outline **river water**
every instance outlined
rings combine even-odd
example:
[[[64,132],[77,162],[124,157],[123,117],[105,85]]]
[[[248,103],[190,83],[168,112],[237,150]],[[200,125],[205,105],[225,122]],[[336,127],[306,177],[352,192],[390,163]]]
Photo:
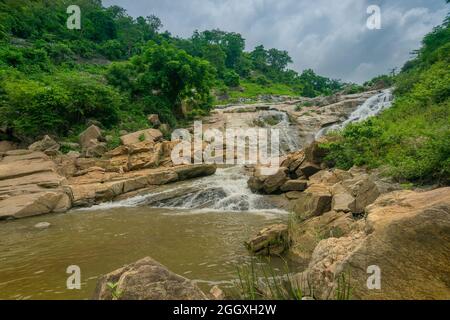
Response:
[[[91,208],[71,211],[65,214],[50,215],[0,223],[0,299],[89,299],[93,293],[98,277],[147,256],[152,257],[173,271],[196,281],[206,290],[214,284],[228,285],[237,278],[237,267],[250,259],[243,242],[266,225],[288,221],[288,213],[274,209],[264,196],[253,194],[247,187],[247,175],[243,167],[221,168],[212,176],[161,187],[154,193],[113,203],[107,203]],[[271,125],[280,130],[281,145],[285,152],[295,150],[300,145],[295,130],[285,113],[271,110],[259,112],[262,119],[276,118],[279,122]],[[353,120],[359,119],[375,110],[379,111],[388,106],[388,92],[370,99],[355,111]],[[81,290],[68,290],[66,284],[68,276],[66,269],[73,265],[81,267]],[[276,268],[285,269],[285,262],[280,259],[273,259],[269,262]],[[41,230],[34,227],[38,222],[48,222],[52,225],[47,229]]]

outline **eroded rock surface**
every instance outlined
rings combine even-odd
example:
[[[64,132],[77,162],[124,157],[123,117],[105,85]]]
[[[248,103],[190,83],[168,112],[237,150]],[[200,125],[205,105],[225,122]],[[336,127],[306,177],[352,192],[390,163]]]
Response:
[[[199,289],[197,285],[190,280],[174,273],[170,271],[164,266],[149,257],[147,257],[134,263],[114,271],[104,276],[99,279],[93,297],[94,300],[207,300],[206,295]]]
[[[450,188],[441,188],[426,192],[397,191],[382,196],[366,209],[367,218],[359,223],[359,228],[342,237],[332,237],[320,242],[315,249],[307,273],[308,278],[317,298],[321,299],[332,298],[339,287],[339,280],[345,276],[349,279],[352,292],[351,298],[356,299],[442,299],[446,300],[450,298],[450,218]],[[366,286],[370,274],[366,273],[370,266],[375,266],[381,273],[381,290],[371,290]]]

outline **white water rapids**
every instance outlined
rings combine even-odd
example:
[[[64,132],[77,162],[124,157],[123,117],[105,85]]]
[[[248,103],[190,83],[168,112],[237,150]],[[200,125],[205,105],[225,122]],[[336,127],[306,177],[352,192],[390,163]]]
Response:
[[[248,177],[243,166],[235,166],[226,168],[219,168],[215,175],[194,180],[181,182],[171,186],[162,187],[161,191],[116,202],[102,204],[89,209],[104,209],[122,207],[128,207],[147,206],[155,208],[169,208],[196,211],[210,211],[231,212],[252,211],[263,212],[277,211],[272,203],[266,202],[266,197],[252,193],[247,184]],[[295,151],[301,148],[295,126],[291,124],[287,113],[276,110],[263,110],[258,112],[257,120],[266,127],[280,129],[280,148],[282,153]],[[336,130],[344,127],[350,123],[363,120],[378,113],[391,106],[392,96],[391,90],[389,89],[371,97],[354,111],[346,121],[323,129],[317,134],[317,138],[332,130]]]
[[[336,124],[321,129],[316,135],[316,139],[317,139],[325,135],[329,132],[339,130],[345,128],[348,124],[361,121],[378,114],[384,110],[390,108],[392,104],[393,97],[392,93],[392,89],[387,89],[373,96],[368,99],[361,105],[350,115],[348,119],[341,123]]]

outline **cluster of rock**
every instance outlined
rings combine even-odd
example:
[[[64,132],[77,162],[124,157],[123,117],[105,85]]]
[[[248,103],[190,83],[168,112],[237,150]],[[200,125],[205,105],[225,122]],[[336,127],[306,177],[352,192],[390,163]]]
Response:
[[[158,129],[149,129],[121,136],[122,146],[108,152],[102,132],[97,126],[92,125],[80,135],[81,152],[70,152],[64,155],[59,152],[60,144],[47,136],[29,146],[28,150],[11,150],[0,153],[0,219],[19,218],[50,213],[64,212],[73,207],[83,207],[134,195],[138,191],[149,191],[168,183],[214,174],[216,169],[215,165],[194,165],[174,166],[170,158],[172,150],[177,142],[163,141],[163,135]]]
[[[266,228],[248,242],[255,245],[247,247],[256,254],[273,254],[269,244],[277,239],[286,238],[286,228],[288,233],[289,256],[309,265],[306,271],[297,275],[297,282],[305,285],[304,292],[313,292],[316,299],[334,299],[344,284],[350,287],[354,299],[448,299],[450,295],[450,244],[448,237],[450,233],[450,188],[441,188],[426,192],[400,191],[398,185],[384,181],[375,174],[355,167],[348,171],[327,168],[323,161],[325,154],[319,143],[314,143],[303,150],[291,154],[282,162],[282,168],[275,175],[266,177],[259,175],[257,170],[249,182],[250,187],[259,192],[280,194],[285,208],[294,213],[289,227],[279,225]],[[367,286],[369,266],[381,271],[381,289],[372,290]],[[347,279],[350,283],[343,284],[342,279]]]
[[[441,188],[426,192],[397,191],[383,195],[374,203],[366,208],[366,218],[352,224],[351,231],[319,241],[312,254],[309,266],[305,272],[297,275],[297,279],[306,279],[310,289],[318,299],[329,299],[335,297],[335,293],[342,289],[342,279],[347,279],[347,284],[351,289],[351,299],[413,299],[448,300],[450,296],[450,244],[449,240],[450,228],[450,188]]]

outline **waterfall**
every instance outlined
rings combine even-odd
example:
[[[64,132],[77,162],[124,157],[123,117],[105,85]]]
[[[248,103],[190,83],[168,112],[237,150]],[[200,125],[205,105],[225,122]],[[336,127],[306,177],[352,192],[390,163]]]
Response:
[[[103,204],[94,208],[103,209],[111,207],[127,207],[146,206],[156,208],[169,208],[192,211],[200,211],[237,212],[247,211],[266,212],[270,211],[279,212],[274,205],[269,202],[265,196],[252,193],[247,184],[248,176],[244,167],[236,166],[218,169],[215,175],[189,181],[183,181],[170,186],[161,187],[160,191],[113,203]],[[257,107],[255,114],[254,123],[248,126],[256,125],[260,127],[279,129],[280,135],[280,150],[282,154],[297,150],[301,147],[297,127],[291,124],[288,113],[273,109]],[[391,90],[389,89],[371,97],[355,110],[345,122],[322,129],[317,135],[316,139],[331,130],[341,129],[350,123],[360,121],[374,115],[391,106],[392,98]],[[235,109],[235,105],[222,110]]]
[[[361,105],[350,115],[348,119],[341,123],[335,124],[334,125],[322,128],[315,136],[316,140],[325,135],[329,132],[345,128],[348,124],[361,121],[378,114],[384,110],[390,108],[392,104],[393,97],[392,93],[392,89],[386,89],[379,93],[374,95],[369,98]]]

